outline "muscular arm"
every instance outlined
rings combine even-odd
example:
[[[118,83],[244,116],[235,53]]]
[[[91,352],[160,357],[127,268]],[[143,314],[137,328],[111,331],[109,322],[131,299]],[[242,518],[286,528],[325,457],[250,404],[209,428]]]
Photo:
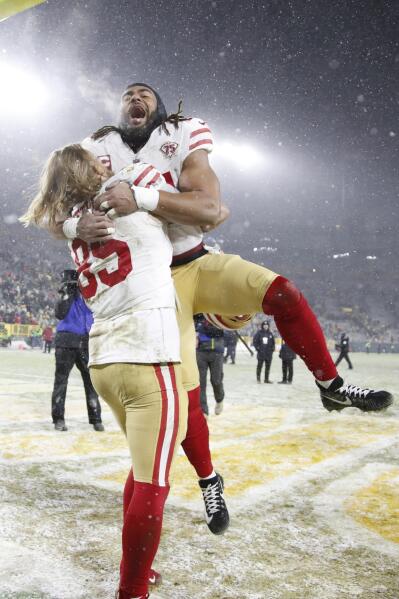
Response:
[[[195,225],[212,229],[225,220],[229,214],[227,207],[221,207],[219,182],[214,172],[209,165],[207,152],[198,149],[185,159],[178,183],[180,194],[160,191],[158,206],[152,213],[170,222],[182,224]],[[119,215],[125,215],[134,212],[138,209],[133,192],[126,183],[122,182],[115,185],[96,198],[94,203],[95,209],[101,209],[104,202]]]
[[[230,211],[228,207],[224,204],[221,201],[220,211],[219,216],[216,222],[212,225],[204,225],[201,227],[203,232],[205,233],[209,232],[213,230],[223,223],[230,215]]]
[[[210,166],[207,153],[203,150],[196,150],[185,159],[178,183],[178,187],[181,193],[177,194],[161,191],[158,206],[153,213],[171,222],[214,228],[228,217],[228,210],[225,206],[221,212],[220,188],[218,178]]]

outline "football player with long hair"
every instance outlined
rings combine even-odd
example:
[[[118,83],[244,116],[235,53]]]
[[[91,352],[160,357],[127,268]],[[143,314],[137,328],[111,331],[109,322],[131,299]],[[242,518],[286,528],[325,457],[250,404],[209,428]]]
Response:
[[[97,194],[113,183],[112,173],[88,151],[78,145],[71,145],[52,153],[43,171],[39,191],[21,220],[26,224],[51,227],[62,221],[77,270],[80,291],[95,316],[89,339],[90,373],[94,386],[110,407],[127,439],[133,464],[124,491],[124,520],[122,534],[122,557],[120,569],[120,585],[116,595],[120,599],[146,599],[149,582],[159,582],[159,575],[151,568],[160,540],[164,506],[169,490],[169,478],[176,451],[185,436],[187,425],[187,394],[182,385],[178,329],[175,304],[175,292],[170,269],[172,249],[164,221],[146,211],[113,219],[101,218],[108,240],[89,244],[75,237],[76,232],[70,230],[69,215],[76,217],[93,211],[93,200]],[[140,163],[124,169],[117,175],[117,181],[124,180],[131,184],[142,185],[144,189],[169,189],[159,171],[149,165]]]

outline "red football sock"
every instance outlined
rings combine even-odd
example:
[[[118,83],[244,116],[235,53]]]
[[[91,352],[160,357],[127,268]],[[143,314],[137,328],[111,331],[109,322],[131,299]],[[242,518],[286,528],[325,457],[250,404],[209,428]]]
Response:
[[[164,507],[169,491],[169,487],[163,487],[156,485],[134,481],[134,491],[128,508],[125,517],[122,535],[123,554],[124,558],[121,565],[120,589],[133,596],[145,595],[148,591],[148,582],[151,566],[158,548],[161,534]]]
[[[182,443],[183,449],[188,459],[196,471],[199,478],[204,478],[208,476],[213,472],[213,468],[209,445],[209,431],[205,416],[202,411],[200,403],[200,386],[188,392],[188,424],[186,437]]]
[[[304,361],[306,365],[316,378],[320,381],[334,379],[337,375],[337,371],[327,347],[323,332],[314,313],[309,306],[305,298],[292,282],[279,275],[273,282],[266,293],[262,303],[264,313],[273,315],[277,327],[283,339]]]
[[[123,522],[125,522],[125,518],[133,495],[134,489],[134,481],[132,468],[131,468],[125,483],[123,495]],[[120,566],[120,575],[124,566],[124,558],[122,552],[122,556]]]

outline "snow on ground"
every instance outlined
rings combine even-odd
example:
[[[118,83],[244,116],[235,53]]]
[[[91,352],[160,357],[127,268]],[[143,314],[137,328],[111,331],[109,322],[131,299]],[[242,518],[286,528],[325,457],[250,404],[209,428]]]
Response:
[[[221,416],[213,416],[213,398],[209,392],[211,441],[215,467],[224,475],[232,525],[223,537],[211,536],[203,520],[201,498],[194,473],[183,455],[178,456],[173,487],[165,512],[164,531],[155,566],[163,573],[164,585],[151,595],[151,599],[399,599],[399,402],[382,414],[363,414],[353,408],[331,415],[322,408],[314,382],[297,359],[293,386],[256,384],[254,359],[240,352],[236,365],[225,365],[226,406]],[[68,432],[54,432],[50,417],[50,400],[54,368],[54,355],[5,349],[0,354],[0,557],[0,599],[112,599],[117,583],[120,548],[121,494],[129,463],[127,448],[107,408],[103,405],[105,433],[96,433],[87,422],[82,385],[77,371],[72,374],[68,391],[66,414]],[[388,388],[399,398],[399,355],[353,354],[355,369],[347,379],[357,384]],[[280,361],[276,355],[272,365],[272,378],[276,382],[281,379]]]

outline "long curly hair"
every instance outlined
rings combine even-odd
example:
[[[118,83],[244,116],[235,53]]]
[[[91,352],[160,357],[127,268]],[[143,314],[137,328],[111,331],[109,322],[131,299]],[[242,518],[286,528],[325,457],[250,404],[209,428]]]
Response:
[[[90,206],[91,201],[101,188],[102,182],[101,175],[96,158],[79,144],[72,144],[53,152],[48,158],[41,174],[39,185],[39,191],[31,202],[26,212],[18,219],[26,226],[33,224],[40,227],[53,226],[67,217],[76,204],[86,204]]]

